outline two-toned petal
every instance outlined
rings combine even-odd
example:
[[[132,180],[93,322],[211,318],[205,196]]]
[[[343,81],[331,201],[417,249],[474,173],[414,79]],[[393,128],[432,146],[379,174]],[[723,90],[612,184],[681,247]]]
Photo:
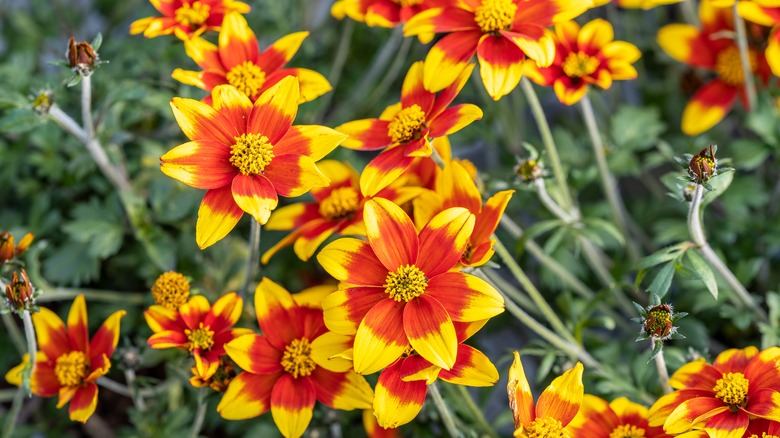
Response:
[[[317,256],[318,263],[332,276],[339,281],[353,285],[382,286],[388,274],[388,270],[378,258],[369,242],[354,238],[342,238],[330,243],[323,248]]]
[[[552,381],[539,397],[536,407],[536,417],[550,417],[560,421],[564,427],[573,419],[580,407],[584,393],[584,387],[582,381],[583,365],[578,362],[572,369],[568,370]]]
[[[94,382],[90,382],[78,388],[70,401],[69,414],[71,420],[85,423],[92,415],[96,409],[98,398],[98,390],[97,386]]]
[[[421,410],[427,394],[427,385],[425,381],[414,381],[406,382],[401,379],[400,369],[402,361],[398,361],[383,370],[378,379],[375,390],[375,396],[373,404],[374,414],[380,426],[384,428],[396,428],[413,420]]]
[[[374,198],[367,201],[364,206],[364,220],[366,227],[368,241],[376,256],[389,271],[394,271],[400,266],[413,264],[417,261],[419,244],[417,232],[411,219],[400,207],[391,201],[381,198]]]
[[[456,360],[458,343],[456,333],[452,321],[445,308],[434,298],[423,295],[408,302],[403,311],[403,327],[411,345],[418,354],[433,364],[447,370],[451,369],[454,365]]]
[[[316,398],[316,391],[311,379],[296,379],[285,373],[278,379],[273,388],[270,399],[272,417],[280,432],[286,437],[301,437],[311,421]]]
[[[351,370],[344,372],[335,372],[327,370],[323,368],[317,368],[313,373],[311,379],[316,391],[317,400],[334,409],[344,410],[363,409],[367,409],[371,407],[373,401],[374,395],[373,391],[364,377]]]
[[[182,144],[169,151],[160,158],[160,167],[162,172],[168,176],[192,187],[203,189],[211,189],[223,187],[229,185],[238,171],[230,162],[230,148],[224,144],[214,140],[199,140]]]
[[[486,387],[494,385],[499,380],[499,374],[495,366],[485,354],[471,346],[459,343],[457,353],[457,359],[451,370],[440,370],[439,377],[443,380],[455,384],[479,387]]]
[[[736,101],[738,96],[739,88],[729,85],[719,79],[715,79],[710,82],[698,90],[687,104],[683,112],[681,130],[688,135],[697,135],[711,128],[724,118],[731,109]]]
[[[270,409],[271,403],[271,392],[281,373],[267,374],[255,374],[248,372],[242,372],[231,381],[216,409],[222,417],[229,420],[238,420],[252,418],[261,415]]]
[[[419,238],[420,246],[419,253],[425,255],[437,253],[437,257],[421,257],[417,264],[426,275],[430,279],[452,268],[461,258],[469,242],[469,237],[473,230],[475,221],[475,216],[464,207],[454,207],[445,210],[435,215],[420,232]]]
[[[504,299],[490,284],[479,278],[469,274],[458,272],[446,272],[430,279],[426,289],[426,293],[441,303],[454,321],[465,322],[484,320],[502,313],[504,309]]]
[[[328,186],[329,182],[328,178],[318,169],[313,159],[307,156],[290,154],[275,157],[265,169],[265,176],[272,181],[275,192],[282,196],[289,197],[294,197],[302,195],[306,193],[313,188],[318,187],[324,187]]]
[[[405,332],[404,315],[404,307],[406,303],[398,302],[391,299],[385,299],[372,307],[366,315],[358,328],[355,336],[353,358],[355,371],[361,374],[371,374],[384,368],[399,358],[409,345],[409,340]]]
[[[285,135],[292,125],[298,110],[299,88],[298,79],[293,76],[289,76],[282,79],[278,83],[261,94],[255,103],[247,123],[247,132],[261,134],[268,138],[268,143],[275,144]]]
[[[204,196],[198,211],[198,219],[196,225],[196,241],[200,249],[204,249],[214,244],[229,234],[238,222],[243,214],[242,208],[238,206],[234,200],[232,189],[229,185],[225,187],[208,190]]]

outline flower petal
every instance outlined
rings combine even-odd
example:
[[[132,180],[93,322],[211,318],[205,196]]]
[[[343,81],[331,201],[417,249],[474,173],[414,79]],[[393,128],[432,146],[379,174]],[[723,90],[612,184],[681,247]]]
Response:
[[[315,161],[320,160],[336,148],[336,147],[349,136],[345,134],[324,126],[314,125],[299,125],[291,127],[279,141],[274,145],[274,152],[277,156],[286,154],[303,155],[309,157]]]
[[[584,392],[584,387],[582,381],[583,366],[579,361],[574,367],[552,381],[550,385],[543,391],[538,400],[536,407],[536,416],[540,418],[545,417],[551,417],[561,422],[564,427],[574,418],[581,405]]]
[[[89,345],[89,356],[91,362],[96,363],[100,357],[104,355],[109,358],[112,357],[119,340],[120,328],[120,321],[127,313],[123,310],[119,310],[110,315],[103,323],[94,335]]]
[[[366,315],[358,328],[355,336],[353,358],[355,371],[361,374],[371,374],[384,368],[398,359],[409,345],[409,341],[404,330],[404,307],[406,303],[395,301],[391,299],[384,299],[372,307]]]
[[[160,158],[160,169],[166,175],[192,187],[200,189],[211,189],[223,187],[229,185],[236,174],[238,169],[230,163],[230,148],[219,142],[208,140],[199,140],[182,144],[169,151]]]
[[[180,327],[177,320],[178,314],[176,311],[168,309],[160,305],[153,305],[144,311],[144,316],[147,323],[153,332],[157,332],[165,330],[174,330]]]
[[[204,325],[208,326],[216,332],[221,332],[226,330],[233,326],[240,319],[243,308],[243,299],[235,292],[231,292],[223,295],[213,303],[209,311],[204,318]]]
[[[282,351],[272,345],[265,336],[253,334],[243,336],[239,337],[225,344],[225,351],[236,364],[243,370],[256,374],[269,374],[282,371],[283,369],[281,365]]]
[[[676,60],[685,63],[694,67],[714,68],[716,61],[716,56],[713,50],[703,41],[707,36],[702,35],[700,30],[693,25],[685,24],[669,24],[658,30],[657,41],[661,48],[670,56]]]
[[[388,129],[389,121],[375,118],[351,121],[343,124],[336,127],[335,130],[349,136],[340,144],[346,148],[356,150],[375,150],[384,148],[393,143],[388,134]]]
[[[200,249],[204,249],[214,244],[229,234],[238,222],[243,214],[243,210],[237,205],[233,198],[231,186],[221,188],[208,190],[205,195],[198,211],[198,219],[196,225],[196,241]]]
[[[656,427],[664,425],[665,421],[672,412],[682,403],[687,400],[695,398],[711,398],[713,394],[712,390],[695,390],[681,389],[665,395],[659,398],[650,408],[648,414],[648,424],[652,427]]]
[[[384,151],[368,163],[361,174],[360,181],[360,187],[362,195],[368,197],[373,196],[394,182],[406,172],[415,160],[415,157],[406,156],[404,147],[398,146]]]
[[[372,406],[374,395],[373,391],[364,377],[351,370],[344,372],[335,372],[327,370],[323,368],[316,368],[312,374],[312,382],[315,388],[317,400],[334,409],[344,410],[367,409]]]
[[[533,397],[521,360],[519,353],[515,350],[514,354],[514,359],[509,371],[507,390],[509,398],[509,405],[513,415],[515,427],[517,430],[522,426],[529,426],[536,418]]]
[[[707,432],[710,436],[715,436],[721,438],[742,438],[747,428],[750,421],[748,414],[744,410],[739,410],[735,413],[726,411],[712,417],[707,421],[703,430]]]
[[[516,88],[523,74],[523,61],[526,55],[514,42],[503,36],[494,36],[486,33],[480,40],[477,51],[480,67],[480,75],[486,89],[493,100],[498,100]]]
[[[316,390],[310,379],[306,378],[295,379],[289,374],[285,373],[278,380],[274,386],[271,395],[271,410],[274,421],[284,437],[301,437],[311,421],[316,398]]]
[[[728,349],[720,353],[714,361],[713,366],[715,368],[722,373],[737,372],[744,372],[746,368],[753,358],[758,355],[759,351],[757,347],[753,346],[742,349]]]
[[[457,352],[457,359],[454,366],[451,370],[443,370],[438,374],[441,379],[450,383],[469,386],[484,387],[492,386],[499,380],[499,374],[496,368],[485,354],[469,345],[459,344]]]
[[[326,245],[317,256],[317,260],[326,271],[337,280],[353,285],[380,286],[384,284],[389,271],[377,257],[369,242],[354,238],[341,238]]]
[[[433,364],[447,370],[451,369],[455,364],[457,353],[457,336],[451,319],[446,310],[436,299],[426,295],[422,295],[407,302],[403,312],[403,327],[411,345],[418,354]]]
[[[453,321],[468,322],[483,320],[498,315],[504,311],[504,299],[490,284],[475,276],[459,272],[446,272],[430,279],[426,289],[426,294],[436,298],[445,308]]]
[[[85,299],[83,294],[79,294],[74,300],[69,311],[67,322],[67,330],[70,341],[70,348],[77,351],[88,352],[89,338],[87,312]]]
[[[673,435],[688,431],[693,425],[706,420],[716,415],[727,412],[729,408],[721,401],[711,396],[686,400],[679,404],[669,415],[664,423],[664,430],[668,433]]]
[[[474,104],[462,104],[448,108],[441,113],[436,119],[431,122],[429,137],[434,138],[452,134],[460,130],[474,121],[482,118],[483,114],[482,110]]]
[[[701,360],[688,363],[679,368],[671,377],[669,382],[672,387],[676,389],[692,389],[711,390],[716,384],[717,380],[723,378],[723,373],[714,367]]]
[[[419,237],[420,245],[419,254],[424,255],[417,260],[418,267],[425,273],[427,278],[431,279],[440,274],[449,270],[455,266],[462,256],[469,242],[469,237],[474,228],[475,218],[466,208],[458,207],[453,207],[439,213],[431,219],[421,231]]]
[[[211,106],[196,100],[176,97],[171,100],[171,105],[174,116],[177,122],[184,133],[190,140],[196,141],[203,140],[214,141],[226,145],[232,145],[236,136],[241,134],[231,128],[233,128],[219,112]]]
[[[32,318],[36,334],[39,349],[45,353],[47,357],[54,359],[70,351],[70,342],[64,323],[58,315],[45,307],[41,307],[39,311],[32,314]]]
[[[278,200],[276,188],[266,176],[262,175],[249,175],[239,174],[234,177],[230,188],[234,202],[242,210],[248,213],[261,225],[266,223],[272,212],[278,204]]]
[[[418,105],[425,115],[428,116],[432,108],[436,95],[426,90],[423,83],[423,76],[424,62],[418,61],[411,65],[407,73],[402,86],[401,97],[402,108],[408,108],[415,104]]]
[[[98,389],[96,383],[90,382],[78,387],[78,388],[70,402],[69,411],[70,420],[85,423],[92,415],[95,411],[98,399]]]
[[[241,372],[230,383],[216,409],[224,419],[233,420],[238,420],[256,417],[266,412],[270,407],[271,392],[281,373],[267,374],[253,374],[249,372]]]
[[[333,292],[324,299],[322,304],[325,324],[332,331],[344,335],[354,335],[357,331],[361,323],[371,309],[381,301],[385,300],[388,296],[383,288],[375,287],[355,287]]]
[[[258,57],[259,49],[256,36],[249,26],[245,18],[240,13],[234,12],[226,13],[223,19],[221,31],[219,32],[218,45],[220,58],[226,70],[229,70],[235,66],[247,61],[252,62]]]
[[[318,169],[314,160],[308,156],[300,155],[282,155],[274,158],[265,169],[265,175],[272,183],[275,190],[279,195],[287,197],[293,197],[300,196],[317,187],[327,187],[329,183],[328,178]]]
[[[401,361],[398,361],[388,367],[380,374],[376,385],[373,405],[374,413],[380,426],[384,428],[396,428],[413,420],[421,410],[427,394],[427,386],[425,381],[419,381],[403,382],[400,375]]]
[[[262,93],[255,103],[248,119],[247,132],[261,134],[267,137],[269,142],[275,145],[286,133],[292,125],[298,111],[299,89],[298,79],[292,75],[282,79],[275,85]]]
[[[376,256],[389,271],[395,271],[399,266],[412,265],[417,262],[419,245],[417,233],[412,221],[403,209],[391,201],[383,198],[374,198],[367,201],[364,205],[363,217],[366,227],[368,241]]]
[[[430,49],[425,59],[424,72],[424,80],[425,88],[431,92],[437,92],[442,90],[457,81],[460,74],[467,67],[469,62],[476,52],[478,43],[483,34],[480,30],[455,32],[443,37]]]
[[[293,340],[301,336],[299,329],[302,321],[295,321],[294,312],[297,307],[290,293],[284,288],[266,277],[264,277],[256,287],[254,302],[258,323],[263,333],[274,347],[281,351]]]
[[[689,136],[697,135],[711,128],[724,118],[733,106],[737,98],[739,89],[729,85],[718,79],[714,79],[697,91],[688,103],[683,111],[682,124],[682,131]]]
[[[212,106],[234,127],[237,132],[242,133],[247,132],[247,120],[253,106],[249,97],[232,85],[219,85],[213,88],[212,93]]]
[[[344,352],[353,348],[353,337],[336,333],[332,331],[328,331],[311,342],[311,358],[318,366],[330,371],[340,373],[348,371],[352,371],[352,362],[339,356]]]
[[[304,31],[289,34],[280,38],[273,43],[262,52],[257,59],[257,64],[266,72],[274,72],[284,66],[296,54],[304,40],[309,34],[309,32]]]

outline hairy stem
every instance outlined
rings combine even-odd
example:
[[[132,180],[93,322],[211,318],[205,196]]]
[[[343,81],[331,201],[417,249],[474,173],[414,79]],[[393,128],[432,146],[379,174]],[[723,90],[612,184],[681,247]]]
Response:
[[[136,408],[140,411],[146,411],[146,404],[144,399],[136,387],[135,380],[136,382],[136,374],[133,369],[128,368],[124,372],[130,397],[133,401]]]
[[[251,284],[253,282],[258,270],[260,255],[261,224],[252,218],[251,223],[250,235],[248,244],[249,246],[249,254],[247,259],[246,276],[241,291],[242,298],[249,296]]]
[[[197,438],[199,435],[205,419],[205,415],[207,406],[206,400],[206,394],[207,388],[199,388],[198,393],[197,408],[189,436],[191,438]]]
[[[734,14],[734,23],[737,36],[737,43],[740,53],[740,59],[743,73],[745,93],[747,98],[748,109],[753,111],[757,102],[757,94],[755,81],[750,60],[750,56],[746,28],[744,20],[740,16],[738,10],[738,2],[734,2],[733,8]]]
[[[82,77],[81,85],[82,84],[81,104],[82,114],[82,125],[85,133],[88,138],[95,138],[94,124],[92,116],[91,103],[91,75],[87,75]]]
[[[22,311],[22,318],[26,340],[27,350],[29,357],[29,361],[23,372],[23,382],[22,386],[25,390],[28,397],[32,396],[30,383],[32,374],[36,364],[36,356],[37,350],[36,335],[31,316],[30,311],[26,309]]]
[[[9,336],[16,349],[22,356],[26,350],[26,342],[24,337],[15,322],[11,313],[1,314],[3,324],[6,332]]]
[[[655,357],[654,359],[659,377],[664,393],[665,394],[670,394],[673,390],[669,383],[670,378],[668,372],[666,365],[663,349],[661,349]],[[657,341],[651,341],[651,348],[654,349]]]
[[[484,434],[479,436],[488,436],[492,438],[497,436],[495,432],[485,417],[483,411],[478,407],[470,393],[464,385],[449,385],[449,387],[455,388],[460,399],[465,402],[466,405]]]
[[[13,436],[17,420],[21,410],[25,396],[23,387],[19,387],[14,396],[10,412],[7,414],[3,429],[2,438],[10,438]]]
[[[449,435],[453,438],[458,438],[463,436],[456,426],[454,417],[452,412],[450,411],[442,397],[436,382],[435,382],[427,386],[436,407],[441,416],[444,425]]]

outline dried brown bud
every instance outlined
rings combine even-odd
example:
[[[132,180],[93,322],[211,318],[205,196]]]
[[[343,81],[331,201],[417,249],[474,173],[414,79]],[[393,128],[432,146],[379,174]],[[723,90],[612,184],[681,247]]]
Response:
[[[672,319],[673,315],[671,307],[666,304],[660,304],[649,309],[643,325],[643,329],[646,335],[652,338],[659,339],[668,339],[673,333],[674,328]]]
[[[10,284],[6,284],[6,297],[9,303],[15,310],[20,310],[29,309],[33,301],[33,296],[34,290],[23,268],[21,271],[21,280],[17,272],[13,272],[12,276],[12,280]]]
[[[710,145],[692,157],[689,163],[689,167],[688,171],[691,178],[698,184],[706,183],[710,179],[717,173],[715,155],[713,145]]]
[[[544,171],[540,163],[532,159],[528,159],[518,164],[515,169],[515,173],[520,180],[525,183],[530,183],[538,179],[543,177]]]
[[[69,46],[67,55],[69,66],[77,73],[82,76],[89,76],[97,65],[98,57],[97,53],[95,53],[91,45],[87,42],[82,42],[76,43],[74,38],[72,36],[69,41]]]

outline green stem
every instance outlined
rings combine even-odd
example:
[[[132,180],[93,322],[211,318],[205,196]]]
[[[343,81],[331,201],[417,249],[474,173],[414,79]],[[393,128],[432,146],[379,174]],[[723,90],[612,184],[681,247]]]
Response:
[[[701,212],[701,207],[704,190],[702,184],[696,184],[687,219],[689,232],[700,253],[705,260],[719,273],[736,295],[737,301],[749,308],[757,315],[758,319],[765,322],[769,320],[766,313],[753,299],[751,295],[731,271],[712,249],[709,244],[704,233]]]
[[[506,280],[496,272],[492,271],[485,271],[485,273],[490,279],[497,289],[499,289],[505,293],[509,298],[522,307],[529,310],[537,316],[542,316],[542,314],[531,300],[519,289]]]
[[[134,390],[129,387],[104,376],[97,379],[96,383],[100,386],[105,388],[117,394],[130,398],[132,398],[134,392],[140,397],[149,398],[158,396],[168,391],[169,382],[167,381],[162,382],[154,387],[145,388]]]
[[[320,108],[326,111],[332,100],[336,89],[340,81],[349,50],[351,46],[352,37],[354,29],[354,21],[350,19],[344,21],[341,35],[335,57],[331,67],[328,79],[332,87],[333,91],[327,94],[321,98],[322,102]]]
[[[573,206],[573,200],[566,180],[566,176],[557,151],[548,122],[533,86],[528,78],[524,75],[520,83],[539,130],[547,155],[548,160],[552,167],[553,173],[563,205],[563,208],[567,210]]]
[[[750,61],[750,56],[746,28],[744,21],[739,14],[738,9],[738,2],[734,2],[733,9],[734,23],[737,36],[737,43],[740,53],[740,57],[743,74],[745,93],[747,98],[748,110],[754,110],[757,102],[757,95],[756,86]]]
[[[82,86],[81,104],[82,102],[82,125],[87,138],[94,138],[95,136],[94,125],[91,108],[91,75],[84,75],[81,82]]]
[[[663,390],[664,394],[670,394],[673,390],[669,383],[670,378],[668,372],[663,351],[663,347],[654,358],[654,359],[659,377]],[[654,349],[656,341],[651,341],[651,349]],[[657,342],[663,342],[662,340]]]
[[[24,354],[26,347],[26,342],[24,337],[19,329],[16,324],[13,318],[11,313],[2,314],[3,324],[14,346],[20,355]]]
[[[249,254],[247,259],[246,276],[241,291],[241,296],[244,298],[250,295],[250,289],[258,270],[260,255],[261,224],[252,218],[251,223],[250,235],[248,244],[249,246]]]
[[[485,417],[483,411],[478,407],[470,393],[464,385],[449,385],[447,386],[456,388],[460,399],[466,403],[467,407],[474,417],[474,418],[484,434],[492,438],[497,437],[497,435]]]
[[[441,416],[444,425],[449,434],[453,438],[458,438],[462,436],[455,424],[454,416],[447,406],[441,395],[436,382],[428,385],[429,392],[431,395],[435,405]]]
[[[205,401],[207,388],[198,388],[198,403],[196,412],[195,417],[193,421],[191,430],[189,436],[191,438],[198,438],[204,421],[207,405]]]
[[[29,355],[29,361],[23,372],[23,382],[22,386],[26,392],[28,397],[32,397],[31,387],[30,383],[32,374],[35,368],[37,351],[36,335],[34,326],[31,318],[30,311],[26,309],[22,311],[22,315],[28,355]]]
[[[7,415],[3,430],[2,438],[11,438],[13,435],[18,417],[24,400],[24,388],[19,387],[13,399],[11,410]]]
[[[630,260],[635,261],[639,259],[639,252],[634,243],[628,231],[628,221],[625,207],[618,188],[617,183],[608,166],[605,151],[605,147],[601,138],[592,104],[587,94],[585,94],[580,102],[586,127],[590,137],[601,179],[602,186],[608,201],[614,221],[617,225],[620,232],[623,236]]]
[[[146,411],[146,404],[144,399],[136,387],[136,377],[135,370],[128,368],[124,372],[130,397],[133,401],[136,408],[140,411]]]
[[[80,295],[84,295],[87,301],[95,301],[133,305],[143,305],[146,301],[146,293],[138,292],[123,292],[104,290],[65,288],[51,287],[53,288],[42,288],[46,291],[35,299],[38,302],[48,302],[64,300],[71,300]]]
[[[411,47],[412,38],[405,38],[393,62],[390,66],[386,74],[379,83],[372,91],[365,100],[361,101],[361,106],[365,107],[366,104],[370,104],[379,100],[383,96],[398,77],[407,60],[409,51]]]

